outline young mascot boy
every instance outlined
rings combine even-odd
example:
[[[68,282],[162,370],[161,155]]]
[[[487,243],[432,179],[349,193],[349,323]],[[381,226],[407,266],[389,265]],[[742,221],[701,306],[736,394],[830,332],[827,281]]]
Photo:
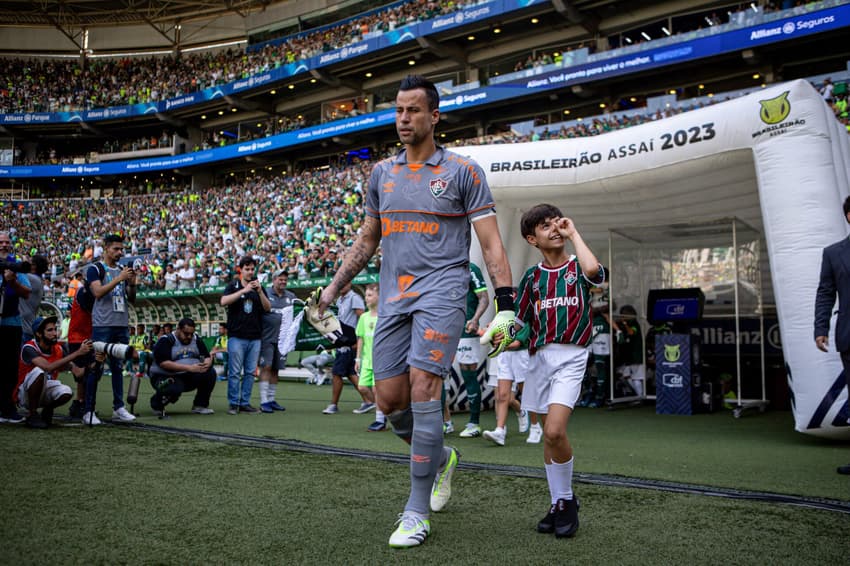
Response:
[[[542,204],[533,207],[521,217],[521,232],[529,244],[538,248],[543,256],[542,262],[526,271],[519,285],[516,303],[516,317],[523,323],[530,325],[529,349],[530,367],[523,394],[522,409],[535,412],[544,417],[544,460],[551,501],[550,509],[536,527],[540,533],[553,533],[560,538],[573,536],[579,528],[578,501],[572,490],[573,456],[567,433],[568,422],[579,396],[588,355],[586,348],[592,336],[590,287],[602,284],[606,278],[604,270],[569,218],[565,218],[559,209],[551,205]],[[569,240],[572,244],[576,255],[568,255],[565,245]]]

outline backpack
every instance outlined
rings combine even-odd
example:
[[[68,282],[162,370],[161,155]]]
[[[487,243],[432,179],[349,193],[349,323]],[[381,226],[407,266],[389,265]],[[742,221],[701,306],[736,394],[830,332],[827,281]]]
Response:
[[[86,278],[85,278],[82,286],[79,287],[75,295],[75,299],[83,310],[88,313],[92,312],[95,300],[95,297],[90,288],[90,284]],[[97,262],[93,264],[98,269],[98,278],[102,281],[106,273],[104,268],[101,262]]]

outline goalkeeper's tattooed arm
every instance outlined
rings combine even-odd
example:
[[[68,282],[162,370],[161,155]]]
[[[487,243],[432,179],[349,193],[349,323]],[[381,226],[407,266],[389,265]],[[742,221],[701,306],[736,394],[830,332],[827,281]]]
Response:
[[[512,278],[510,266],[499,231],[496,216],[491,215],[476,220],[473,225],[480,243],[485,263],[493,285],[496,291],[497,313],[481,340],[482,345],[488,343],[493,347],[488,356],[493,357],[499,354],[513,340],[515,332],[514,325],[514,314],[512,300],[500,296],[500,291],[510,290],[512,283]],[[494,340],[494,334],[501,334],[501,340]]]
[[[486,268],[490,277],[493,288],[506,287],[511,287],[513,283],[510,266],[499,231],[496,216],[492,215],[475,220],[473,224],[481,247]]]
[[[375,252],[381,239],[380,220],[374,217],[366,216],[360,230],[360,234],[350,249],[346,251],[343,263],[333,280],[322,293],[318,305],[320,315],[335,300],[342,287],[353,280],[355,276],[361,272]]]

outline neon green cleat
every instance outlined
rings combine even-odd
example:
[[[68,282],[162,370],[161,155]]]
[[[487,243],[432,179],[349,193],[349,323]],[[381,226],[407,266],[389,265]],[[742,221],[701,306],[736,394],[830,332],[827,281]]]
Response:
[[[389,539],[389,546],[393,548],[407,548],[421,545],[430,533],[430,521],[415,513],[410,512],[406,512],[399,515],[398,526]]]
[[[441,511],[448,502],[451,496],[451,482],[453,474],[458,463],[460,454],[455,448],[449,446],[450,454],[446,463],[443,469],[438,471],[434,482],[430,499],[430,506],[432,511],[437,512]]]

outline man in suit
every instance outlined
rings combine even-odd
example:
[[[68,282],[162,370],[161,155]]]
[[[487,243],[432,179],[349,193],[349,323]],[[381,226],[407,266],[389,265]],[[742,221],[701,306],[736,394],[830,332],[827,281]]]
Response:
[[[820,279],[816,297],[814,330],[815,342],[818,348],[824,352],[828,352],[828,335],[832,310],[837,293],[839,302],[835,336],[836,348],[840,354],[848,387],[848,393],[850,393],[850,238],[845,238],[825,248],[823,252]],[[844,201],[843,209],[847,222],[850,223],[850,196]],[[850,464],[837,468],[839,474],[850,475]]]

